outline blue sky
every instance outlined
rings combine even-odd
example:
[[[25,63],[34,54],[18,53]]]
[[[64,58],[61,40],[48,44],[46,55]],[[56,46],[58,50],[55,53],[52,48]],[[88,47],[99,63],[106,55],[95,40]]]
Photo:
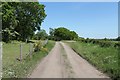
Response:
[[[47,16],[41,26],[41,27],[47,31],[48,34],[49,32],[49,28],[51,28],[64,27],[74,31],[81,37],[87,38],[106,38],[104,37],[111,38],[116,38],[118,35],[118,4],[114,2],[42,2],[42,4],[44,4],[46,6],[45,9]]]

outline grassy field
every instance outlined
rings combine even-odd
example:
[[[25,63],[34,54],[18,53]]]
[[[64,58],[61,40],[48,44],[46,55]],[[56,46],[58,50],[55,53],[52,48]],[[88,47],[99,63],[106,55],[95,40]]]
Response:
[[[117,70],[119,69],[118,62],[118,49],[115,48],[111,46],[112,47],[100,47],[99,45],[90,43],[85,43],[78,41],[76,42],[67,42],[78,54],[87,60],[92,64],[97,67],[97,68],[105,73],[106,73],[113,79],[115,79],[120,78],[120,72]]]
[[[22,78],[27,76],[33,69],[37,63],[39,61],[48,54],[48,53],[53,47],[55,43],[54,41],[48,41],[48,44],[44,47],[49,51],[47,52],[43,50],[39,52],[34,52],[32,56],[32,58],[28,57],[25,56],[28,55],[29,51],[29,44],[27,43],[23,43],[22,41],[23,47],[23,53],[22,53],[24,58],[26,58],[21,62],[15,59],[19,57],[20,53],[20,42],[9,43],[5,44],[7,43],[3,43],[3,60],[2,58],[3,62],[3,78],[9,78],[13,77]]]

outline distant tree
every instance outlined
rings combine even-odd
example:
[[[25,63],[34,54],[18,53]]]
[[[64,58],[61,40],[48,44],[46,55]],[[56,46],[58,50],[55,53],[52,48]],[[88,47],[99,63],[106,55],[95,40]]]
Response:
[[[50,40],[54,40],[54,31],[56,31],[52,28],[49,28],[49,38]]]
[[[48,35],[44,29],[40,30],[38,33],[37,31],[36,38],[36,39],[40,40],[41,38],[43,40],[48,38]]]
[[[78,36],[76,32],[68,30],[68,29],[63,27],[59,27],[59,28],[54,29],[54,33],[53,36],[54,34],[54,39],[57,40],[72,40],[76,38],[78,38]]]
[[[104,38],[105,42],[107,39],[108,38]]]
[[[120,41],[120,35],[117,39],[116,37],[116,41]]]
[[[72,41],[74,39],[78,39],[78,34],[74,31],[70,31]]]
[[[53,36],[54,36],[54,29],[53,28],[49,28],[50,31],[49,32],[50,35]]]

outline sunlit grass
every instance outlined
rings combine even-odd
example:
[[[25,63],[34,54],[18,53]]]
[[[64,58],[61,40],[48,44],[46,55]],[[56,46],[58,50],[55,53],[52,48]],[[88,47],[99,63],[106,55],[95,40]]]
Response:
[[[90,43],[85,43],[78,41],[79,42],[69,43],[67,42],[74,50],[84,58],[89,61],[89,62],[95,66],[100,70],[101,70],[106,73],[112,78],[114,79],[120,77],[120,72],[117,70],[119,69],[118,62],[118,49],[115,48],[111,46],[112,47],[101,47],[98,45]]]
[[[15,58],[19,58],[20,54],[20,43],[18,42],[14,43],[6,43],[8,44],[4,43],[3,46],[3,59],[2,57],[3,65],[3,78],[9,78],[13,77],[22,78],[27,76],[34,68],[38,61],[39,61],[49,53],[46,53],[46,51],[42,51],[38,52],[34,53],[36,52],[33,53],[32,58],[26,56],[29,54],[29,43],[22,43],[23,46],[22,51],[23,58],[22,62],[19,61]],[[48,41],[48,44],[44,47],[47,48],[48,52],[52,49],[55,43],[54,41]]]

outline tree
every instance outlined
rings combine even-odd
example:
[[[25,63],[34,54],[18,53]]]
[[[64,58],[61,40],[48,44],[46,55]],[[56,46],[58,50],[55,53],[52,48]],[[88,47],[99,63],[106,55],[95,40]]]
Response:
[[[120,41],[120,35],[116,40],[116,41]]]
[[[54,32],[53,36],[54,34],[54,39],[59,41],[60,40],[75,40],[73,39],[78,38],[78,36],[76,32],[68,30],[67,28],[61,27],[59,28],[54,29]]]
[[[49,35],[50,33],[49,38],[50,40],[54,40],[54,31],[56,31],[52,28],[49,28]]]
[[[45,6],[41,4],[40,4],[37,2],[19,2],[21,3],[17,2],[4,2],[2,5],[2,16],[3,22],[2,20],[3,28],[2,26],[3,34],[3,41],[7,41],[6,40],[8,41],[12,38],[8,38],[12,36],[8,34],[11,33],[13,34],[14,33],[16,38],[14,39],[18,39],[24,41],[28,38],[32,37],[33,36],[35,31],[38,30],[40,30],[40,26],[43,21],[44,20],[46,16],[44,8],[45,8]],[[9,32],[6,32],[7,31]]]
[[[71,40],[76,39],[78,39],[78,34],[74,31],[72,31],[70,32],[71,36]]]
[[[14,13],[15,9],[13,6],[10,6],[14,3],[6,3],[8,2],[2,4],[2,31],[3,41],[8,42],[13,38],[16,36],[14,35],[18,35],[20,34],[15,31],[14,30],[17,25],[18,21],[17,21]]]
[[[44,29],[43,29],[38,32],[37,33],[35,36],[35,39],[41,40],[40,39],[44,40],[47,39],[48,35]]]

